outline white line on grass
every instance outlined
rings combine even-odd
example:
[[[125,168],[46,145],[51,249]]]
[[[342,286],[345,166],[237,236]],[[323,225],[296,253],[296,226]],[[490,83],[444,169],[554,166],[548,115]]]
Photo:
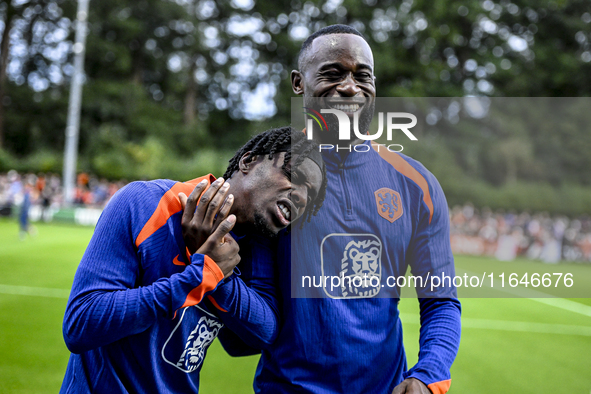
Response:
[[[591,326],[569,325],[541,323],[497,320],[485,319],[466,318],[462,318],[462,328],[488,329],[497,330],[519,332],[554,334],[570,335],[587,336],[591,336]],[[399,314],[402,322],[408,324],[419,324],[419,316],[412,314]]]
[[[485,287],[504,293],[513,295],[516,298],[530,299],[530,300],[556,307],[561,309],[591,317],[591,306],[590,306],[563,298],[556,298],[552,295],[536,290],[520,286],[514,287],[507,287],[503,288],[495,287],[491,287],[485,282]],[[458,272],[470,275],[478,275],[470,271],[458,269]]]
[[[558,298],[531,298],[532,301],[534,301],[566,310],[587,316],[591,318],[591,306],[590,306],[566,299]]]
[[[42,297],[53,298],[57,298],[68,299],[71,290],[51,288],[35,287],[22,286],[6,285],[0,284],[0,294],[20,295]]]

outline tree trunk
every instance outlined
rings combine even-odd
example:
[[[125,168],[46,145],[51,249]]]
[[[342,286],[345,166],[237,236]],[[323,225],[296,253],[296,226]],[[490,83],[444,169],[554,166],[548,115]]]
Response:
[[[142,43],[139,38],[132,41],[132,82],[138,86],[142,86],[144,81],[143,72],[144,74],[144,60],[142,50],[142,48],[145,43],[142,40]]]
[[[26,30],[23,34],[23,38],[27,41],[27,48],[31,48],[33,39],[33,31],[36,21],[41,18],[40,14],[35,14],[31,19]],[[29,73],[35,68],[34,63],[34,56],[28,56],[22,68],[23,76],[25,79],[25,81],[28,81]]]
[[[195,108],[197,93],[197,86],[194,75],[196,70],[196,58],[192,56],[191,63],[189,69],[187,88],[185,95],[184,112],[184,124],[189,125],[193,123],[195,118]]]
[[[12,24],[16,11],[11,1],[7,1],[6,18],[4,22],[4,29],[0,46],[0,150],[4,145],[4,124],[5,120],[4,113],[4,99],[6,92],[6,72],[8,59],[10,31],[12,27]]]

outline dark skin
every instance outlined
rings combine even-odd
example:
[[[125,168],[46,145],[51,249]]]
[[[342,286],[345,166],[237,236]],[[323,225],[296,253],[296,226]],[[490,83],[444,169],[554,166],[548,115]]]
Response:
[[[325,107],[329,107],[335,104],[347,104],[356,103],[363,106],[362,111],[368,110],[370,106],[367,102],[374,99],[376,95],[373,54],[369,46],[362,37],[350,34],[332,34],[318,37],[312,43],[305,56],[300,62],[302,66],[302,70],[293,70],[291,74],[292,88],[295,94],[304,96],[305,107],[307,99],[322,100]],[[336,134],[328,135],[315,132],[314,139],[321,143],[337,143]],[[363,141],[356,139],[351,142],[355,144]],[[353,114],[348,114],[351,119]]]
[[[234,268],[240,261],[238,244],[229,233],[236,223],[236,215],[229,215],[234,199],[233,195],[228,196],[229,184],[224,184],[224,178],[219,178],[207,189],[207,181],[198,184],[188,198],[184,193],[179,193],[179,197],[183,211],[181,222],[185,244],[190,254],[198,253],[206,255],[216,262],[226,278],[232,273]],[[201,196],[200,205],[196,204]]]
[[[261,223],[269,233],[275,234],[289,225],[303,214],[306,208],[317,196],[322,184],[322,174],[319,167],[310,159],[305,159],[296,171],[285,172],[281,169],[285,153],[275,154],[273,160],[268,160],[266,156],[252,156],[249,151],[241,158],[238,171],[227,181],[222,178],[217,179],[208,189],[206,181],[198,184],[188,198],[184,193],[179,193],[183,214],[181,221],[184,241],[190,253],[198,253],[207,255],[216,262],[226,277],[230,276],[240,260],[238,244],[229,233],[236,225],[236,231],[243,233],[251,230],[256,214],[260,217]],[[279,204],[290,211],[290,219],[286,218]],[[291,162],[298,158],[295,154]]]
[[[295,94],[304,96],[304,100],[306,104],[306,98],[319,97],[324,98],[330,105],[330,101],[344,103],[375,99],[376,95],[375,78],[373,74],[374,64],[371,48],[363,38],[352,34],[331,34],[318,37],[313,41],[304,58],[300,60],[300,70],[295,70],[291,72],[292,88]],[[431,392],[424,383],[414,378],[408,378],[395,387],[392,394],[430,394]],[[325,135],[315,132],[313,137],[321,143],[336,143],[336,135]],[[353,144],[362,143],[361,139],[352,140]]]
[[[237,230],[246,230],[256,214],[260,215],[270,233],[276,234],[301,216],[304,212],[308,203],[312,202],[318,194],[322,183],[322,174],[319,167],[311,159],[305,159],[296,171],[290,171],[290,165],[297,159],[297,155],[293,155],[286,173],[281,169],[285,153],[276,153],[270,161],[266,155],[258,156],[251,156],[247,153],[241,159],[239,163],[239,171],[235,172],[229,180],[231,184],[231,193],[240,198],[236,198],[232,212],[237,216]],[[287,222],[277,209],[279,203],[287,207],[292,215]]]
[[[413,394],[432,394],[431,390],[429,390],[425,384],[419,380],[414,378],[408,378],[395,387],[392,394],[402,394],[406,393]]]

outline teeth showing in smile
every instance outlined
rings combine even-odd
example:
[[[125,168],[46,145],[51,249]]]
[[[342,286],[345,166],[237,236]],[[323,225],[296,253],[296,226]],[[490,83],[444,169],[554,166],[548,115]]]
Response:
[[[289,208],[287,207],[282,203],[278,203],[278,205],[280,209],[283,213],[284,217],[288,220],[290,220],[291,216],[291,213]]]
[[[336,105],[331,105],[332,108],[342,111],[347,112],[355,112],[359,110],[360,106],[359,104],[351,104],[347,105],[341,104],[334,104]]]

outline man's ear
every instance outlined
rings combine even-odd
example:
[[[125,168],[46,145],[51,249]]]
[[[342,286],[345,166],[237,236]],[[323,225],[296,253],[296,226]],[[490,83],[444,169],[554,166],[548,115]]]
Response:
[[[246,174],[247,173],[251,170],[253,162],[257,161],[257,156],[253,155],[251,151],[247,152],[240,158],[239,163],[239,169],[242,173]]]
[[[297,70],[292,70],[291,75],[292,89],[294,93],[298,95],[302,95],[304,93],[303,82],[303,76],[301,72]]]

